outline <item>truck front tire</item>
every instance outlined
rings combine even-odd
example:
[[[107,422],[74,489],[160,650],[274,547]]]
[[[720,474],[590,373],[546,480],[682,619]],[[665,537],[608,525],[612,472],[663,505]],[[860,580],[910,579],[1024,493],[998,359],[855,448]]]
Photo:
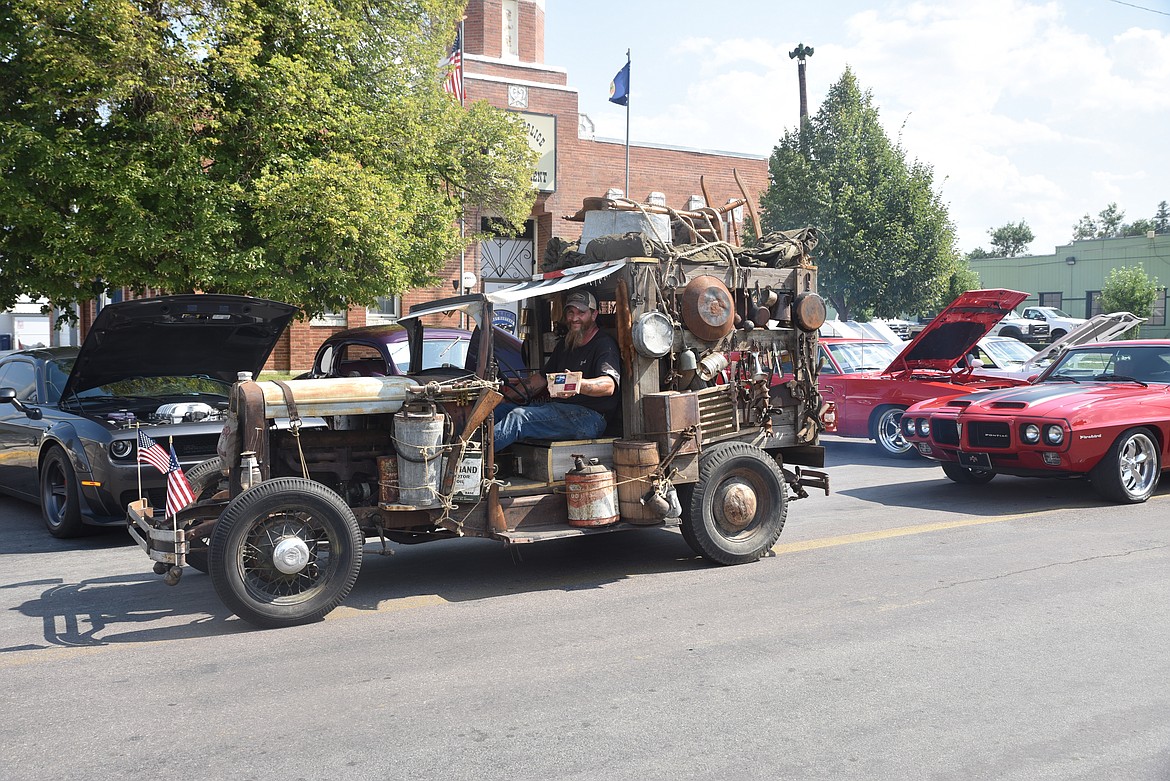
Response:
[[[284,477],[266,481],[238,495],[225,509],[211,535],[209,553],[210,575],[219,597],[230,610],[242,619],[262,628],[284,627],[318,621],[344,600],[358,577],[365,539],[350,508],[338,495],[319,483],[301,478]]]
[[[684,539],[696,553],[711,562],[727,565],[756,561],[771,549],[782,532],[787,510],[787,486],[775,460],[758,448],[739,441],[714,446],[700,457],[700,479],[689,492],[690,500],[684,508],[681,529]]]

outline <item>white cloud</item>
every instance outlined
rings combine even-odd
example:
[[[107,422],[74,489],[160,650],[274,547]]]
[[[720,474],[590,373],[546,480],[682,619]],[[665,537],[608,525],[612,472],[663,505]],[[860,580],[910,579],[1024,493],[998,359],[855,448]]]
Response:
[[[1108,27],[1121,7],[1086,8],[1063,1],[985,0],[975,3],[890,1],[841,19],[822,11],[827,22],[808,62],[808,96],[812,112],[848,64],[864,88],[871,91],[889,136],[900,139],[909,156],[932,165],[965,250],[987,242],[987,229],[1025,218],[1037,236],[1031,251],[1045,254],[1070,238],[1071,227],[1084,212],[1095,214],[1113,200],[1127,211],[1127,219],[1152,216],[1157,201],[1170,198],[1165,176],[1170,164],[1164,129],[1170,126],[1170,34],[1145,26]],[[652,58],[641,58],[635,96],[643,98],[633,116],[632,137],[685,146],[768,154],[786,129],[798,125],[797,67],[787,54],[800,41],[740,35],[682,34]],[[624,113],[595,116],[600,136],[623,137]]]

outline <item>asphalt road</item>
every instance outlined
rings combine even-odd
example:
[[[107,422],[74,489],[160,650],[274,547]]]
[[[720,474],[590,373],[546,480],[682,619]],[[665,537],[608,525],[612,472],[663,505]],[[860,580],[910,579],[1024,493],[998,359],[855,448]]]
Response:
[[[884,459],[871,444],[829,440],[833,492],[794,503],[775,555],[748,566],[721,568],[702,564],[674,531],[649,530],[511,548],[478,539],[395,547],[388,557],[371,545],[355,592],[324,623],[260,632],[226,614],[207,577],[191,571],[171,589],[121,532],[64,542],[47,537],[32,506],[0,497],[0,779],[639,779],[1170,779],[1170,532],[1170,486],[1139,507],[1105,505],[1084,482],[998,478],[986,487],[955,486],[927,461]]]

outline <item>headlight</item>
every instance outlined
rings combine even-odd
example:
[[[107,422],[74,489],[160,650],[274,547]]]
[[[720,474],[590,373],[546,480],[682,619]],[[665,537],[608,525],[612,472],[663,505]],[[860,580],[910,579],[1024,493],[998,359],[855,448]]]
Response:
[[[122,459],[129,457],[133,452],[133,440],[126,439],[122,440],[116,440],[111,443],[109,447],[110,453],[113,458]]]
[[[902,428],[905,436],[914,436],[916,432],[915,419],[908,417],[903,417],[902,422]]]
[[[1021,431],[1021,437],[1023,441],[1028,444],[1035,444],[1039,442],[1040,436],[1040,428],[1035,424],[1026,424]]]
[[[1064,439],[1064,433],[1062,427],[1058,425],[1047,425],[1044,431],[1045,441],[1051,445],[1058,445],[1062,443]]]
[[[929,418],[924,418],[917,421],[917,430],[919,435],[925,438],[929,436],[931,427]]]

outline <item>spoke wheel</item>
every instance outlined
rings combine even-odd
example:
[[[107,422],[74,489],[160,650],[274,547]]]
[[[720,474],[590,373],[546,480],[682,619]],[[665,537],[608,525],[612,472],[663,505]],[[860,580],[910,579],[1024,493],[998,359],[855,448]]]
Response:
[[[1090,473],[1090,479],[1099,493],[1106,498],[1121,503],[1140,503],[1146,501],[1157,486],[1161,472],[1160,453],[1158,445],[1148,430],[1142,429],[1131,429],[1121,434],[1101,461]]]
[[[280,478],[261,483],[236,497],[224,511],[211,535],[209,553],[210,575],[219,597],[238,617],[263,628],[297,625],[319,620],[341,602],[352,588],[360,569],[364,539],[353,513],[340,497],[322,485],[302,478]]]
[[[874,414],[871,424],[871,436],[885,453],[896,456],[904,455],[913,449],[913,445],[904,437],[901,427],[901,420],[905,409],[898,407],[881,407]]]
[[[953,481],[960,484],[979,485],[989,483],[995,476],[995,472],[967,467],[947,462],[942,462],[941,466],[945,475]]]
[[[714,446],[700,457],[700,477],[693,489],[680,493],[684,498],[689,494],[681,525],[684,538],[695,552],[712,562],[728,565],[756,561],[772,548],[782,531],[786,516],[787,488],[778,465],[766,452],[744,443],[734,442]]]
[[[69,538],[83,535],[86,530],[81,518],[79,490],[74,469],[66,453],[60,447],[54,446],[48,452],[42,464],[40,474],[40,489],[42,516],[43,522],[51,535],[58,538]]]

